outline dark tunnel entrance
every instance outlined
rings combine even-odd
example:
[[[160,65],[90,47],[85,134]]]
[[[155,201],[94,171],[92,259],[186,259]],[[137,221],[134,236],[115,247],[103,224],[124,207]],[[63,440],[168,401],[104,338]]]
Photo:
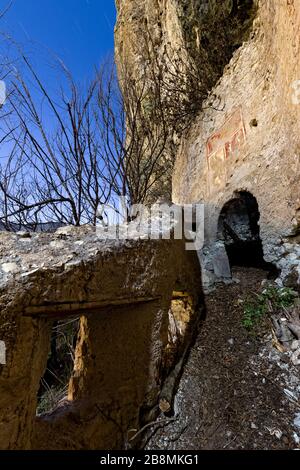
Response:
[[[260,268],[270,272],[271,277],[277,277],[278,271],[274,265],[265,261],[264,258],[262,242],[260,236],[260,231],[259,222],[260,216],[258,204],[256,199],[251,193],[244,191],[237,193],[236,197],[225,204],[220,214],[218,225],[218,238],[223,241],[231,267],[237,266],[252,267]]]

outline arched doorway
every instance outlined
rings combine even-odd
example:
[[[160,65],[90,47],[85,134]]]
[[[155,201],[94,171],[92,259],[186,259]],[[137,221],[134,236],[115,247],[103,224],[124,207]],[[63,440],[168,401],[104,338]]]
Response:
[[[264,260],[262,241],[260,237],[260,231],[259,222],[260,216],[258,204],[256,198],[250,193],[246,191],[237,192],[235,197],[227,202],[223,207],[219,217],[218,226],[218,239],[224,243],[229,261],[231,267],[238,266],[254,267],[263,269],[274,272],[274,266]]]

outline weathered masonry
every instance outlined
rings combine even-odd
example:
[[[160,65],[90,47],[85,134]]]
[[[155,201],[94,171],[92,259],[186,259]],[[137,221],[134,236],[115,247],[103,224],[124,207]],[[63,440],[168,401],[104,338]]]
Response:
[[[101,241],[93,228],[67,228],[60,229],[54,234],[0,234],[1,261],[0,322],[0,337],[6,347],[6,364],[0,365],[0,449],[111,449],[124,447],[131,429],[138,429],[156,414],[162,385],[189,342],[199,317],[199,310],[202,306],[200,274],[195,253],[186,253],[184,242],[171,240]],[[54,320],[69,318],[80,315],[80,329],[77,341],[74,370],[69,385],[68,396],[61,406],[47,414],[36,417],[37,394],[40,380],[46,367],[50,344],[51,328]]]

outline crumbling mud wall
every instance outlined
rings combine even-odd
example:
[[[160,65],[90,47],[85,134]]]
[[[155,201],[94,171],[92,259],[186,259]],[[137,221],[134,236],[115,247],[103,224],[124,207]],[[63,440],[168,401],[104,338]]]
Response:
[[[55,234],[0,233],[0,272],[1,276],[0,297],[0,338],[6,346],[6,363],[0,365],[0,449],[110,449],[123,448],[127,445],[131,429],[138,429],[156,414],[163,383],[174,366],[182,348],[190,341],[198,320],[199,309],[203,306],[201,295],[201,279],[195,255],[185,251],[184,242],[171,240],[156,240],[102,241],[96,229],[67,227],[58,230]],[[37,396],[40,380],[45,371],[50,345],[50,337],[53,321],[80,316],[80,331],[77,341],[74,370],[69,385],[68,396],[58,408],[47,414],[36,417]],[[170,354],[170,326],[169,313],[175,292],[191,298],[187,318],[184,313],[176,320],[185,324],[177,345],[177,355]]]
[[[213,284],[217,274],[222,277],[222,272],[216,273],[220,266],[217,261],[220,254],[217,237],[218,218],[223,206],[241,191],[248,191],[257,199],[260,215],[259,222],[265,260],[275,264],[281,271],[281,281],[296,285],[300,280],[300,248],[299,244],[300,226],[300,148],[299,144],[300,126],[300,111],[299,90],[300,68],[299,60],[300,46],[300,3],[292,0],[259,1],[251,37],[235,52],[222,77],[209,98],[204,104],[204,108],[182,140],[175,167],[173,182],[173,198],[175,203],[206,203],[206,245],[201,253],[204,281],[207,286]],[[226,263],[223,263],[225,278],[227,271]]]

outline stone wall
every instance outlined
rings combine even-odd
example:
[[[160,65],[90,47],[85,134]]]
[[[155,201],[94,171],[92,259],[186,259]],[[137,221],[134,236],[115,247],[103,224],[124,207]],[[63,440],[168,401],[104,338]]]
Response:
[[[203,302],[201,298],[201,277],[195,255],[186,253],[184,243],[173,240],[155,240],[101,241],[107,235],[88,227],[80,229],[65,227],[52,234],[0,233],[0,272],[1,276],[0,295],[0,339],[6,346],[6,364],[0,365],[0,449],[112,449],[125,447],[130,429],[138,429],[157,412],[161,388],[182,350],[191,340]],[[80,333],[77,341],[74,371],[69,384],[68,396],[59,407],[50,413],[36,417],[37,395],[40,381],[46,367],[53,321],[69,318],[80,316]],[[187,325],[174,353],[170,357],[169,312],[175,291],[193,300],[189,305]]]

